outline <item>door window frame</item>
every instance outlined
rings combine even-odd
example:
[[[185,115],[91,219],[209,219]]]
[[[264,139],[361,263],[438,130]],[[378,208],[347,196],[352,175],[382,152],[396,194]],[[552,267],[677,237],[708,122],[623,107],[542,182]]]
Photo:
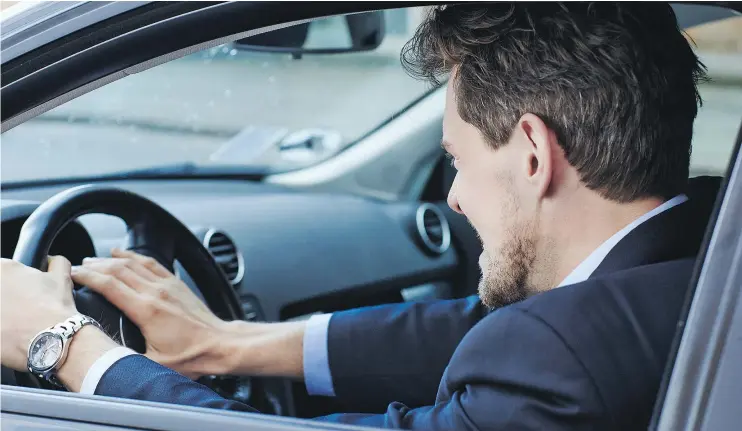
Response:
[[[739,398],[729,401],[730,394],[742,394],[742,370],[739,366],[739,358],[742,354],[742,155],[740,148],[742,141],[742,124],[740,126],[732,158],[720,192],[711,220],[714,222],[699,256],[696,272],[691,284],[692,301],[678,324],[679,330],[663,384],[656,406],[655,417],[649,429],[664,431],[733,429],[742,419],[742,411],[733,405]]]

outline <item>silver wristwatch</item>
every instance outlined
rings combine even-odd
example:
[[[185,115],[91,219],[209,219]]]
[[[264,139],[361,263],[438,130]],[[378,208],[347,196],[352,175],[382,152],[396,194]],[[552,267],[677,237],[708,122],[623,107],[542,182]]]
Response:
[[[31,373],[58,386],[63,386],[56,376],[56,372],[65,361],[71,339],[80,329],[89,324],[101,328],[95,320],[83,314],[77,314],[64,321],[40,332],[32,340],[28,349],[27,367]]]

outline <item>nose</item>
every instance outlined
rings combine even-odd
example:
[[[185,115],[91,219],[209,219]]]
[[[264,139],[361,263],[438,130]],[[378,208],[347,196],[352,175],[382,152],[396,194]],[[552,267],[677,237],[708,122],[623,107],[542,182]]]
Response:
[[[456,193],[456,180],[455,178],[448,193],[447,202],[451,209],[456,212],[463,215],[464,214],[459,205],[459,202]]]

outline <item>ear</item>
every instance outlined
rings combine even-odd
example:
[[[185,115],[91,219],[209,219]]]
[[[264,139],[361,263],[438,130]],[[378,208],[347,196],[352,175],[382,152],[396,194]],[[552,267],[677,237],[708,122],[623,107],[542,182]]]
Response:
[[[555,157],[559,148],[555,133],[536,115],[528,113],[521,117],[516,127],[522,139],[525,149],[526,158],[523,163],[522,172],[526,180],[533,188],[539,199],[546,196],[553,181]]]

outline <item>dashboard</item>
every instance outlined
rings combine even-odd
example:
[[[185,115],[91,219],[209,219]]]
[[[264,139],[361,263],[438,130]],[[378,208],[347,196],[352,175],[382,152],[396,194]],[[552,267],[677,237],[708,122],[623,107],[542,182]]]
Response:
[[[406,202],[393,203],[346,195],[298,191],[261,183],[224,180],[148,180],[111,182],[109,186],[125,189],[144,196],[160,205],[188,226],[214,256],[233,285],[248,319],[259,321],[281,321],[306,318],[313,314],[386,303],[459,296],[453,286],[460,266],[451,231],[445,204]],[[51,253],[64,255],[76,265],[86,256],[108,256],[112,247],[122,245],[127,234],[124,222],[108,215],[88,214],[69,225],[55,239]],[[11,258],[23,223],[40,202],[71,186],[67,185],[3,191],[2,204],[2,257]],[[262,384],[278,414],[305,417],[319,412],[297,409],[297,397],[304,397],[299,383],[266,378]],[[176,273],[198,293],[209,286],[194,286],[187,273],[176,264]]]

